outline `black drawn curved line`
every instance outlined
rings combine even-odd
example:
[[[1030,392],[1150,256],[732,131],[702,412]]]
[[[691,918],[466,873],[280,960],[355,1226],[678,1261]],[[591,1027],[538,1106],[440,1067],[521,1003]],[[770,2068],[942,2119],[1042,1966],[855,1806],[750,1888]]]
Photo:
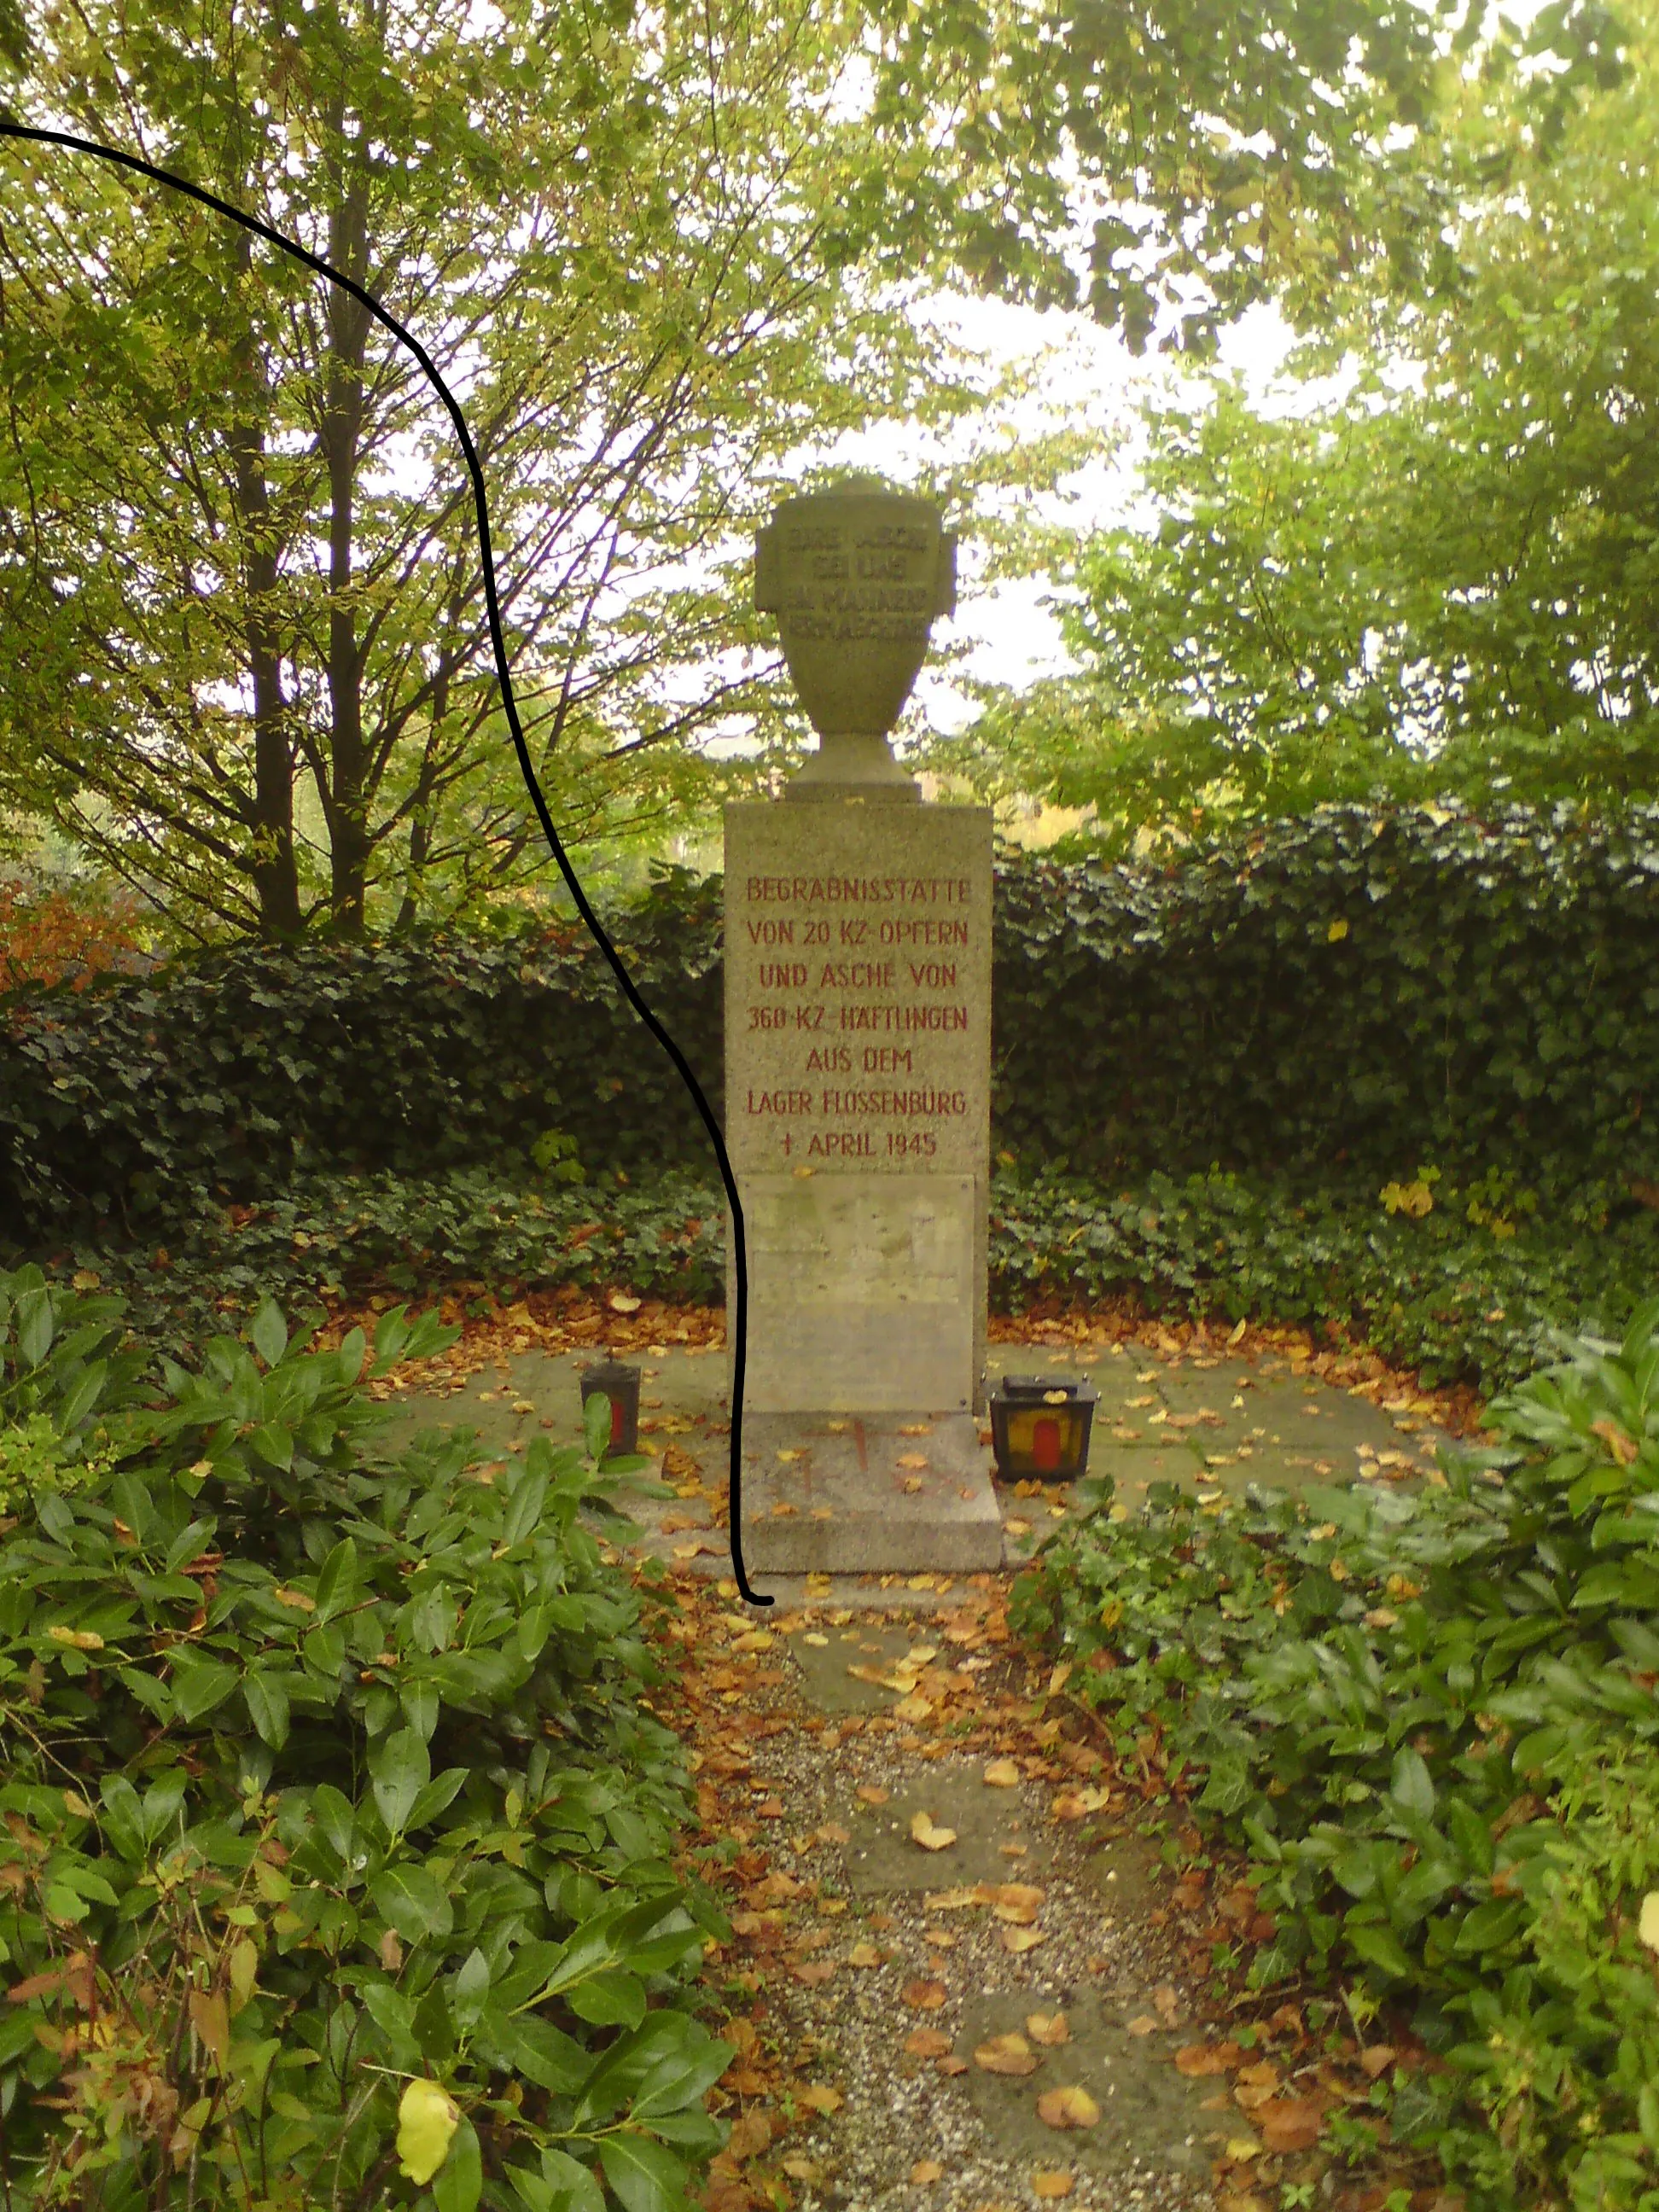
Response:
[[[483,471],[460,407],[421,343],[367,289],[297,242],[206,189],[124,150],[77,135],[0,120],[0,135],[92,155],[177,190],[232,220],[302,263],[356,298],[414,357],[446,408],[456,431],[471,483],[490,635],[497,676],[519,766],[547,842],[584,924],[605,959],[629,1004],[672,1060],[711,1139],[732,1219],[735,1309],[728,1327],[732,1352],[729,1500],[730,1543],[734,1573],[742,1598],[753,1606],[771,1606],[775,1599],[753,1593],[747,1582],[741,1550],[741,1452],[748,1297],[745,1224],[733,1170],[718,1119],[682,1050],[640,992],[593,909],[562,844],[536,776],[518,714],[501,621]]]

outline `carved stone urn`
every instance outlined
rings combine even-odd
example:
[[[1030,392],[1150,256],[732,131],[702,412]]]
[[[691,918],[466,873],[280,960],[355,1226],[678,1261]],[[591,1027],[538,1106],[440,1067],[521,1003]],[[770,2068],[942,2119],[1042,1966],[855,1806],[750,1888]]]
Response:
[[[933,620],[954,611],[956,536],[943,530],[939,508],[921,496],[893,489],[877,477],[852,475],[828,489],[781,502],[756,539],[755,605],[777,617],[784,653],[799,699],[819,738],[819,746],[789,786],[788,798],[919,800],[921,789],[892,757],[888,741],[924,660]]]

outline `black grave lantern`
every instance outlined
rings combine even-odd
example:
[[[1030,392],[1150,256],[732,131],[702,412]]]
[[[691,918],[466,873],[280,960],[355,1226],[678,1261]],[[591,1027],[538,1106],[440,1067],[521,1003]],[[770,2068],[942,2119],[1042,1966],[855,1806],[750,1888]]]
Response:
[[[589,1399],[597,1393],[607,1398],[611,1407],[611,1423],[607,1456],[618,1456],[636,1454],[638,1447],[638,1425],[641,1370],[638,1366],[609,1359],[583,1368],[579,1375],[584,1417]]]
[[[1001,1389],[990,1393],[989,1403],[994,1455],[999,1476],[1005,1480],[1075,1479],[1086,1470],[1093,1413],[1099,1394],[1089,1381],[1048,1376],[1004,1375]]]

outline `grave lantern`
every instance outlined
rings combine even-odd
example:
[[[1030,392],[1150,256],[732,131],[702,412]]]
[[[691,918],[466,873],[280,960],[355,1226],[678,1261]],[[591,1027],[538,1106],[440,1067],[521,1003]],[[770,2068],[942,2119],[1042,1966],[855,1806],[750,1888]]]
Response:
[[[605,1395],[611,1404],[611,1422],[608,1455],[634,1455],[638,1449],[638,1423],[641,1370],[638,1366],[608,1359],[583,1368],[579,1377],[584,1416],[589,1399],[597,1393]]]
[[[994,1449],[999,1476],[1005,1480],[1073,1479],[1086,1469],[1093,1412],[1099,1394],[1087,1380],[1034,1376],[1006,1376],[989,1400]]]

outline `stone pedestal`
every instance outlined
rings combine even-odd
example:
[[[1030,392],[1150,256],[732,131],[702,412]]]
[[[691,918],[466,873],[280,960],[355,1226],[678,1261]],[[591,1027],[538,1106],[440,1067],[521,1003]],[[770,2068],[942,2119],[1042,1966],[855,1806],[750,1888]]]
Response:
[[[1000,1563],[1000,1526],[975,1425],[985,1358],[990,1050],[992,831],[989,810],[831,798],[731,805],[726,813],[726,1135],[744,1210],[750,1258],[744,1558],[750,1572],[870,1568],[970,1570]]]

